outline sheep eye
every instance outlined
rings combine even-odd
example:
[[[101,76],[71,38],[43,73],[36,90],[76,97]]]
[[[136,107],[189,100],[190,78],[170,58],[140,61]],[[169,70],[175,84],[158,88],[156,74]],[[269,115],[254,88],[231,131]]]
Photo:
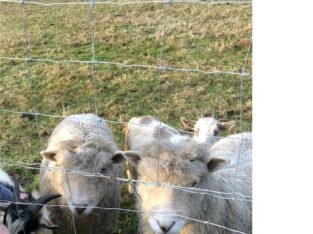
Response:
[[[197,187],[198,183],[199,182],[195,182],[191,184],[191,187]]]
[[[220,131],[220,129],[215,129],[213,132],[214,136],[217,136]]]
[[[72,154],[76,154],[77,152],[73,149],[68,149],[68,151]]]
[[[102,168],[100,173],[103,173],[101,174],[105,173],[106,169],[104,166],[103,168]]]

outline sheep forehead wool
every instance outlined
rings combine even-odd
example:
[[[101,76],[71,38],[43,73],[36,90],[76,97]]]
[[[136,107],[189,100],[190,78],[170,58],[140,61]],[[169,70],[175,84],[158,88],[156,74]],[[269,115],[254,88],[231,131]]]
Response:
[[[147,131],[150,127],[153,132],[154,132],[154,136],[157,137],[158,137],[159,134],[163,134],[167,135],[171,133],[178,133],[177,130],[168,125],[164,123],[152,116],[143,116],[141,117],[136,117],[131,119],[130,121],[130,125],[137,125],[143,129]]]
[[[161,139],[168,139],[176,135],[181,135],[177,130],[153,117],[154,116],[144,116],[142,117],[135,117],[130,120],[125,130],[126,134],[126,142],[127,148],[130,148],[139,150],[147,143],[157,143]]]
[[[83,115],[72,115],[68,117],[61,122],[57,126],[53,131],[51,136],[49,140],[49,147],[62,147],[62,145],[66,147],[75,147],[82,145],[87,145],[92,143],[97,147],[101,147],[112,152],[117,149],[116,143],[110,130],[105,121],[95,115],[91,114],[85,114]]]
[[[159,168],[159,178],[160,182],[170,184],[184,186],[188,186],[192,182],[199,181],[201,176],[208,173],[204,159],[208,154],[206,147],[198,145],[195,148],[195,142],[187,138],[182,137],[180,141],[176,142],[176,144],[171,144],[171,142],[161,141],[160,145],[156,144],[147,145],[141,154],[145,156],[140,161],[138,167],[139,176],[143,177],[150,182],[157,182],[157,171]]]
[[[139,118],[136,118],[138,122],[139,123],[145,125],[151,124],[152,123],[156,121],[156,119],[152,116],[143,116]]]
[[[216,127],[217,123],[219,123],[219,121],[211,117],[204,117],[200,118],[195,124],[195,127],[199,128],[202,127]]]
[[[75,150],[71,151],[67,151],[59,152],[58,156],[59,160],[57,161],[57,165],[64,168],[69,168],[81,171],[88,172],[99,172],[99,168],[101,171],[101,168],[105,167],[109,167],[112,163],[112,154],[111,152],[103,151],[99,149],[93,148],[83,148],[85,149],[76,148]],[[92,168],[91,165],[95,165]]]
[[[212,140],[211,137],[214,137],[219,129],[217,125],[218,125],[219,121],[211,117],[202,117],[195,123],[194,128],[194,139],[199,142],[209,144],[210,142],[210,140],[214,141],[216,139],[212,138]]]

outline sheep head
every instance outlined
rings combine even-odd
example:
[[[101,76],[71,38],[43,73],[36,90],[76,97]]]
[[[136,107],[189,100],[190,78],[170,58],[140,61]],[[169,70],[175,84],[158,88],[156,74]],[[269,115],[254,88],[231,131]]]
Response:
[[[112,179],[115,175],[113,165],[124,163],[123,151],[111,149],[110,143],[103,143],[99,147],[91,142],[89,142],[82,144],[71,144],[68,142],[61,142],[56,148],[49,148],[41,152],[41,155],[49,160],[49,167],[56,169],[46,173],[47,174],[54,173],[48,177],[53,178],[57,192],[64,194],[61,204],[64,205],[69,206],[70,211],[77,216],[88,216],[93,210],[93,208],[98,206],[102,202],[106,195],[113,192],[108,190],[113,187],[112,183],[120,183]]]
[[[197,144],[194,140],[182,137],[182,139],[174,144],[168,142],[161,141],[160,144],[147,145],[143,151],[136,154],[125,154],[126,159],[137,169],[139,180],[151,183],[161,183],[161,186],[157,186],[148,184],[138,183],[136,189],[140,198],[141,209],[144,213],[144,219],[148,220],[151,228],[157,233],[178,233],[189,221],[182,217],[199,218],[199,214],[202,206],[203,200],[193,188],[199,188],[208,183],[208,175],[224,166],[228,161],[222,158],[209,158],[207,147],[203,144]],[[183,188],[177,188],[172,186],[185,187]]]
[[[194,138],[197,142],[201,143],[205,143],[208,144],[211,138],[216,136],[222,131],[227,130],[231,130],[235,125],[235,121],[219,121],[214,118],[215,117],[205,116],[200,117],[197,122],[184,117],[181,117],[180,121],[186,128],[191,129],[194,131]]]

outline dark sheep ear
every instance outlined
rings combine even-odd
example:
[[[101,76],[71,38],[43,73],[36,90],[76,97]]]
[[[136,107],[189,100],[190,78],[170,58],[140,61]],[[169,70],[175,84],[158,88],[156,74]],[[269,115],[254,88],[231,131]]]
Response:
[[[192,129],[194,129],[194,125],[195,123],[191,120],[184,117],[182,117],[181,116],[180,121],[183,125],[185,127],[188,129],[194,130]]]
[[[123,155],[124,152],[122,151],[117,150],[119,151],[114,151],[113,153],[112,160],[114,164],[120,164],[124,162],[125,162],[125,158]]]
[[[124,151],[123,153],[123,157],[130,163],[134,166],[137,166],[138,164],[141,159],[140,154],[138,151]]]
[[[55,150],[43,150],[45,151],[41,151],[40,154],[44,157],[51,161],[56,161],[57,151]]]
[[[207,164],[207,167],[210,173],[216,171],[220,169],[228,163],[228,160],[227,159],[219,158],[211,158]]]
[[[235,124],[235,121],[231,120],[233,121],[221,122],[217,124],[217,125],[220,130],[232,130],[230,129],[234,128]]]

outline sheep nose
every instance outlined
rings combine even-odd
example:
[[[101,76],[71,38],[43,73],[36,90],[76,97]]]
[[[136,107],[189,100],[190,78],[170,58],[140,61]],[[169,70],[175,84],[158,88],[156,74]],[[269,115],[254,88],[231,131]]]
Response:
[[[75,209],[78,214],[80,215],[85,211],[88,204],[74,204]]]
[[[169,226],[160,224],[158,220],[157,222],[161,229],[163,233],[167,233],[169,230],[170,232],[170,230],[173,226],[175,223],[175,221],[172,222]]]

